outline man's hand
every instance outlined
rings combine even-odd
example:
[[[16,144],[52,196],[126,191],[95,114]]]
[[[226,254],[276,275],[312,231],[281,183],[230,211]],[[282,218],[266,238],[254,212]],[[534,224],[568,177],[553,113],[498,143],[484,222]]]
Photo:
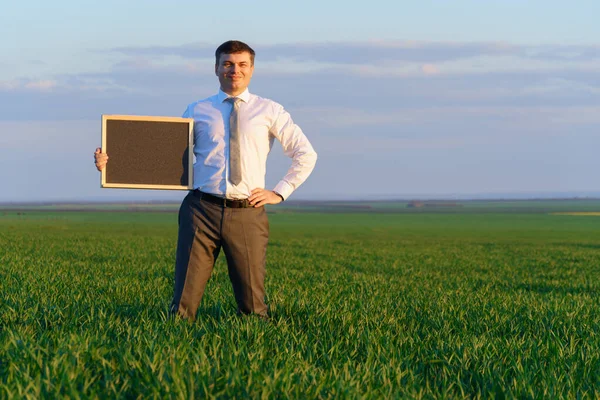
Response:
[[[108,159],[108,155],[106,153],[102,153],[102,149],[101,148],[97,148],[94,154],[96,169],[97,167],[98,171],[102,171],[105,167],[107,163]]]
[[[263,206],[267,204],[277,204],[283,201],[279,195],[272,191],[260,188],[256,188],[251,191],[251,195],[249,198],[250,204],[255,207],[259,207]]]

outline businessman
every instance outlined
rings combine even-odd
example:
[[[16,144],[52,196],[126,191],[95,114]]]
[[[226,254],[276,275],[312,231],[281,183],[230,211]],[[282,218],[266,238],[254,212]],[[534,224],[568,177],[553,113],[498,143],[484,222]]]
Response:
[[[182,116],[194,119],[194,189],[183,200],[179,213],[179,228],[175,267],[174,294],[170,310],[184,319],[194,320],[217,256],[222,248],[226,256],[228,269],[239,313],[268,317],[268,306],[265,301],[265,267],[269,228],[265,205],[279,203],[285,200],[308,178],[316,163],[317,155],[307,138],[280,104],[250,93],[248,89],[254,70],[255,51],[241,41],[227,41],[217,48],[215,54],[215,73],[221,86],[215,95],[190,104]],[[284,153],[293,160],[287,172],[272,190],[265,189],[266,160],[275,139],[281,143]],[[102,170],[108,161],[108,156],[99,147],[94,154],[97,170]]]

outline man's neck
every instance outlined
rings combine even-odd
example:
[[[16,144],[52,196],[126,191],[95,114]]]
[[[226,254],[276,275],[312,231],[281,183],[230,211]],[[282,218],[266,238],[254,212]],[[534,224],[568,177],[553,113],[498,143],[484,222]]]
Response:
[[[221,90],[222,91],[226,94],[230,96],[237,96],[243,93],[246,89],[245,87],[243,90],[236,91],[232,91],[224,90],[222,87]]]

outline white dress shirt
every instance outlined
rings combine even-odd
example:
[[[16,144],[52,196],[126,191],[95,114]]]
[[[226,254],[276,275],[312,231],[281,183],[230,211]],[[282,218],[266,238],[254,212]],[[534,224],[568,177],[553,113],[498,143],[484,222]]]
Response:
[[[218,94],[190,104],[182,116],[194,119],[194,188],[204,192],[232,199],[244,199],[250,196],[251,190],[265,187],[266,161],[275,139],[279,140],[286,155],[292,159],[292,164],[283,179],[272,189],[286,199],[306,180],[315,166],[317,155],[310,143],[300,128],[294,124],[288,112],[279,103],[251,94],[247,89],[237,97],[241,99],[238,110],[242,171],[242,181],[237,185],[232,185],[229,181],[229,122],[232,104],[224,100],[229,96],[220,90]]]

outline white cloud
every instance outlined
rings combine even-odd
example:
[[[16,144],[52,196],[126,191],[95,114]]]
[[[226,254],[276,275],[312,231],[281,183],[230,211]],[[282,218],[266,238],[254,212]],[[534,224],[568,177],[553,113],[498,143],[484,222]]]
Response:
[[[366,131],[380,132],[384,130],[397,135],[406,135],[417,127],[422,130],[426,127],[428,134],[425,140],[438,139],[440,133],[448,131],[450,125],[463,128],[460,137],[489,137],[497,134],[500,129],[506,132],[501,136],[510,140],[516,135],[532,137],[549,136],[572,136],[574,127],[600,124],[600,106],[561,107],[557,106],[533,107],[477,106],[447,106],[445,107],[398,107],[383,111],[345,107],[298,108],[293,111],[294,118],[310,126],[322,129],[335,128],[340,135],[349,136]],[[487,121],[491,121],[495,129],[480,130],[479,126]]]
[[[5,91],[11,91],[16,89],[20,87],[21,85],[20,81],[16,80],[9,80],[5,81],[0,81],[0,90]]]
[[[423,64],[421,67],[421,71],[426,75],[436,75],[440,73],[440,72],[439,68],[432,64]]]
[[[320,42],[273,44],[265,45],[257,44],[253,46],[257,53],[257,60],[273,61],[282,59],[344,64],[354,64],[377,63],[394,60],[399,61],[428,62],[450,60],[488,54],[493,55],[513,53],[519,51],[519,47],[503,43],[471,42],[437,42],[415,41],[370,41],[366,42]],[[183,58],[212,59],[215,45],[204,43],[189,43],[184,45],[172,46],[121,47],[112,49],[116,53],[134,56],[178,56]]]
[[[338,107],[321,107],[317,108],[311,107],[303,107],[301,108],[296,108],[293,113],[295,118],[299,118],[324,127],[346,128],[347,127],[373,127],[394,124],[401,124],[409,122],[413,120],[413,116],[408,113],[395,110],[392,112],[379,112],[375,110]]]
[[[57,81],[53,80],[33,80],[35,81],[31,81],[24,84],[24,88],[32,90],[41,91],[47,91],[51,90],[57,86]]]
[[[385,62],[412,62],[421,64],[458,61],[480,57],[515,57],[521,59],[545,61],[600,61],[600,45],[516,45],[504,42],[443,42],[374,40],[363,42],[316,42],[254,45],[257,55],[257,62],[265,62],[286,60],[307,63],[379,65]],[[214,45],[205,43],[189,43],[184,45],[170,46],[122,47],[111,49],[115,53],[133,57],[146,56],[155,58],[166,57],[177,57],[185,59],[203,59],[213,61]]]
[[[545,94],[553,94],[565,96],[569,95],[575,92],[594,94],[596,95],[600,94],[600,85],[595,85],[591,83],[581,82],[574,79],[555,78],[551,78],[541,82],[532,84],[524,88],[522,92],[528,94],[528,93]]]
[[[23,79],[18,80],[14,80],[4,81],[0,81],[0,91],[15,91],[21,89],[37,92],[47,92],[57,87],[58,83],[56,80],[52,79],[27,80]]]
[[[353,155],[369,153],[374,154],[379,154],[387,158],[391,154],[397,153],[401,149],[403,153],[409,150],[449,150],[465,146],[466,142],[466,138],[462,137],[451,137],[431,139],[432,138],[382,138],[371,135],[363,137],[354,137],[344,138],[343,146],[340,146],[339,138],[327,138],[319,143],[319,150],[328,154],[336,153],[346,155]]]

